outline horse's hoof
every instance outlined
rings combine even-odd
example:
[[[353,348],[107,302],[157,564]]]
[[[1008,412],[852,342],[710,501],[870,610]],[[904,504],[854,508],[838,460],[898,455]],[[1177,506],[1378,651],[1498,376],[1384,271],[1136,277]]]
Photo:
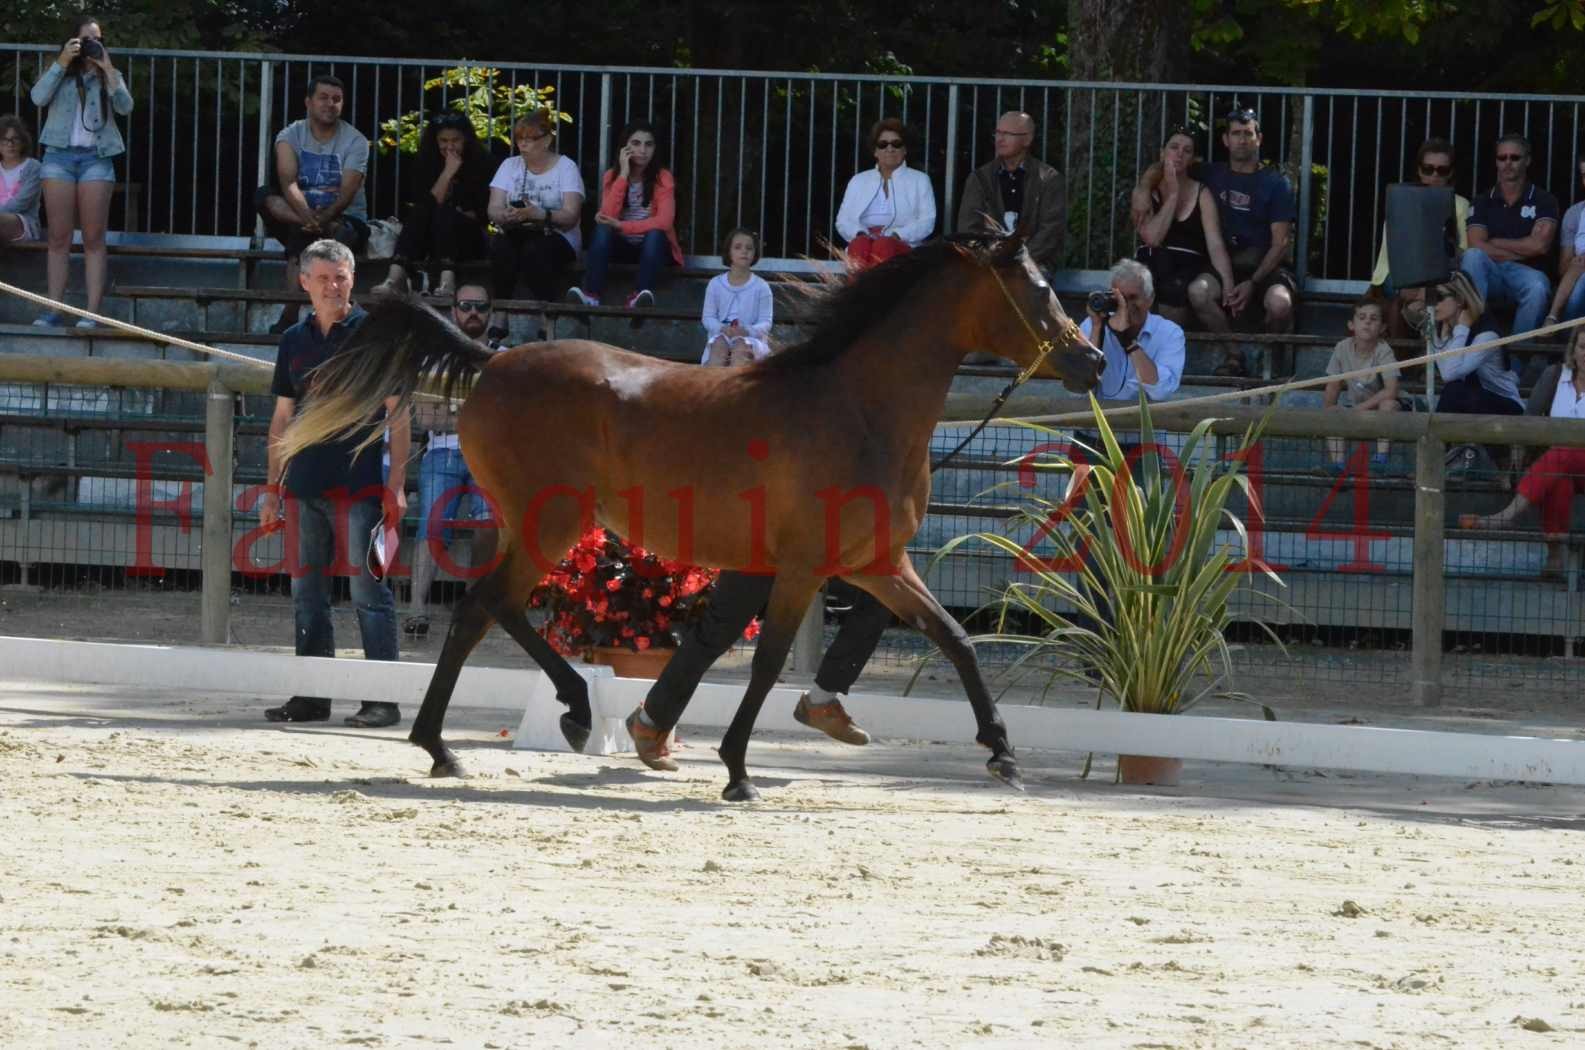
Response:
[[[1024,783],[1015,760],[1011,755],[1003,753],[992,757],[987,763],[987,769],[991,776],[1014,790],[1021,792],[1025,791]]]
[[[564,713],[559,720],[560,728],[568,744],[574,752],[582,753],[590,737],[592,730],[591,726],[579,723],[570,713]]]
[[[430,778],[466,778],[466,773],[460,761],[453,755],[449,755],[434,762],[429,774]]]
[[[722,798],[729,802],[748,802],[759,801],[762,796],[749,778],[745,777],[739,780],[731,782],[722,792]]]

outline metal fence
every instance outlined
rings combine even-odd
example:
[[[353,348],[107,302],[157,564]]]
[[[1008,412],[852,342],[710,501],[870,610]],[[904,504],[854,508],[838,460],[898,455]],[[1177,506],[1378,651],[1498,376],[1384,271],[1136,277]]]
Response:
[[[823,256],[846,179],[872,162],[864,140],[875,118],[898,115],[914,133],[911,163],[931,175],[944,224],[951,224],[966,175],[992,157],[991,128],[1004,109],[1026,109],[1037,122],[1036,152],[1065,172],[1069,185],[1067,269],[1098,269],[1135,247],[1125,199],[1139,171],[1155,159],[1169,126],[1197,127],[1201,152],[1225,156],[1213,125],[1236,101],[1261,113],[1265,154],[1294,176],[1301,210],[1296,266],[1310,284],[1368,279],[1383,219],[1385,185],[1410,178],[1413,153],[1424,137],[1442,135],[1457,147],[1457,191],[1472,196],[1493,183],[1492,143],[1500,131],[1520,130],[1536,143],[1532,177],[1568,204],[1576,185],[1582,96],[1514,96],[1189,85],[1122,84],[705,70],[637,69],[498,63],[504,83],[554,87],[557,104],[575,118],[560,147],[578,162],[591,195],[612,155],[614,132],[638,116],[655,122],[680,185],[678,233],[688,253],[709,256],[732,225],[760,228],[771,257]],[[253,232],[252,190],[261,183],[274,131],[302,115],[306,81],[316,72],[332,71],[349,86],[344,118],[372,137],[382,122],[413,109],[431,113],[448,102],[445,90],[424,92],[424,82],[464,63],[351,57],[130,50],[115,53],[137,104],[123,123],[129,148],[118,169],[124,181],[111,217],[115,230],[246,237]],[[59,49],[55,45],[0,44],[0,110],[39,117],[28,90]],[[412,193],[413,165],[397,154],[376,156],[366,181],[372,215],[392,215]]]
[[[1247,468],[1265,511],[1258,519],[1240,504],[1259,554],[1278,568],[1287,587],[1277,592],[1259,575],[1235,600],[1243,622],[1267,621],[1290,648],[1286,655],[1253,625],[1233,632],[1245,679],[1412,691],[1428,674],[1452,690],[1516,688],[1576,696],[1585,680],[1585,597],[1577,564],[1561,579],[1539,580],[1544,540],[1533,517],[1500,532],[1443,534],[1462,512],[1490,513],[1510,499],[1493,473],[1456,472],[1442,484],[1443,454],[1427,465],[1418,458],[1427,444],[1395,441],[1385,466],[1368,462],[1375,443],[1343,445],[1349,467],[1340,477],[1318,468],[1329,456],[1321,436],[1290,433],[1267,436]],[[246,616],[287,593],[279,536],[260,536],[248,490],[263,481],[268,404],[259,373],[243,383],[204,389],[206,373],[176,389],[159,389],[135,370],[204,368],[163,362],[49,361],[0,355],[0,585],[22,584],[98,605],[108,592],[158,587],[204,604],[204,630],[223,639],[233,599]],[[1033,490],[1018,487],[1018,463],[1048,437],[1011,425],[989,427],[934,484],[932,509],[912,548],[920,566],[951,536],[1010,529],[1022,541],[1034,538],[1029,525],[1014,526],[1009,515],[1030,493],[1061,502],[1062,482],[1040,474]],[[934,592],[974,629],[988,624],[971,616],[1018,570],[1004,554],[982,549],[951,555],[925,574]],[[894,630],[877,659],[903,662],[929,651],[919,635]],[[988,669],[1003,667],[1017,654],[993,644],[980,652]],[[60,381],[31,381],[27,362],[50,366]],[[944,428],[934,439],[938,454],[955,445],[962,432]],[[78,380],[72,369],[109,368],[123,372]],[[89,630],[68,614],[62,629],[73,636]],[[1235,438],[1223,433],[1216,454],[1231,455]],[[1179,448],[1180,429],[1164,434],[1162,444]],[[1439,587],[1427,590],[1425,574],[1434,573]],[[204,487],[207,453],[213,490]]]

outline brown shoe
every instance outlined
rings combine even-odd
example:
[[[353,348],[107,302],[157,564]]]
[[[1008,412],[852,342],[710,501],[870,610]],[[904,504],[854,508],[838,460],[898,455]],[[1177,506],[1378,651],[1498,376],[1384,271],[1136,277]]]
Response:
[[[870,741],[869,734],[855,724],[838,698],[822,704],[811,703],[809,695],[806,691],[800,696],[794,711],[794,717],[798,722],[819,730],[837,741],[853,745],[867,745]]]
[[[640,760],[651,769],[669,772],[678,771],[679,765],[671,756],[670,744],[672,737],[671,730],[663,733],[656,728],[647,725],[639,718],[643,709],[642,705],[628,716],[625,725],[635,744],[635,750]]]

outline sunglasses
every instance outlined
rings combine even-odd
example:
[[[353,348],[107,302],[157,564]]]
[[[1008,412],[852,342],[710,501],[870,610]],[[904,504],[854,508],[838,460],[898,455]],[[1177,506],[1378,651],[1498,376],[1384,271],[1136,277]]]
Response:
[[[1513,153],[1515,154],[1500,154],[1496,155],[1496,160],[1500,163],[1518,163],[1525,159],[1523,154]]]
[[[876,144],[876,148],[881,149],[903,149],[905,144],[902,140],[879,140]]]
[[[535,142],[548,137],[548,133],[536,135],[523,134],[517,137],[514,141],[520,146],[526,142]]]
[[[460,313],[471,313],[484,314],[490,312],[491,304],[488,300],[457,300],[454,304],[454,310]]]
[[[19,136],[13,135],[0,137],[0,143],[16,145],[20,145],[24,144],[25,140]]]
[[[996,129],[993,133],[993,137],[1025,137],[1031,134],[1030,132],[1005,130],[1001,129]]]
[[[1425,176],[1437,175],[1438,176],[1447,177],[1451,175],[1453,171],[1453,165],[1435,165],[1422,163],[1419,166],[1420,175]]]
[[[1258,122],[1258,114],[1254,109],[1245,107],[1231,110],[1225,115],[1225,119],[1229,122],[1247,123]]]

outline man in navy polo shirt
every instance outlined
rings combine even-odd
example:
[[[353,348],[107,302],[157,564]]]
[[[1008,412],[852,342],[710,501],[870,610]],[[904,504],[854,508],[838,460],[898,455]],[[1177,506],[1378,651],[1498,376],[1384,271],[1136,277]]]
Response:
[[[309,296],[312,313],[282,334],[272,386],[277,399],[269,430],[267,490],[261,511],[261,525],[269,528],[285,520],[288,544],[295,542],[296,559],[291,564],[296,655],[334,657],[335,649],[331,612],[331,586],[337,568],[352,574],[351,589],[366,660],[398,660],[396,616],[392,591],[368,571],[366,553],[371,533],[382,517],[382,504],[398,516],[405,510],[405,474],[410,442],[410,425],[407,413],[390,416],[388,428],[390,451],[389,477],[383,478],[381,443],[356,451],[363,434],[308,447],[292,458],[283,481],[289,506],[283,520],[279,491],[283,473],[278,451],[280,438],[293,418],[298,400],[306,394],[312,369],[335,354],[368,315],[351,301],[355,265],[351,251],[340,242],[322,238],[302,250],[299,282]],[[264,711],[269,721],[321,721],[329,719],[330,699],[295,695],[283,705]],[[365,702],[359,712],[345,719],[346,724],[365,727],[391,726],[401,719],[396,703]],[[386,400],[386,413],[395,409],[395,398]]]
[[[1469,246],[1461,256],[1459,266],[1469,276],[1488,304],[1507,303],[1515,305],[1514,332],[1526,332],[1539,326],[1549,304],[1552,289],[1547,273],[1560,213],[1557,201],[1548,191],[1529,182],[1527,175],[1531,154],[1530,144],[1522,135],[1507,132],[1496,143],[1497,183],[1488,193],[1475,197],[1467,228]]]

